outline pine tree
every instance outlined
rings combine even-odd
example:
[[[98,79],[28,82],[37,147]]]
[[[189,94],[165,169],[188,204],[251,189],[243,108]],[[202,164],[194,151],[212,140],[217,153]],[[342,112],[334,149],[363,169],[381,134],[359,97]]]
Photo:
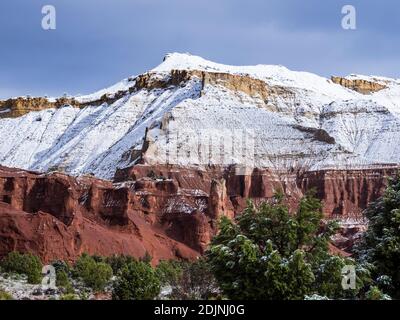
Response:
[[[272,202],[267,202],[257,208],[250,202],[242,215],[236,218],[234,222],[226,218],[222,218],[220,225],[220,232],[213,240],[209,250],[206,255],[216,278],[223,292],[231,299],[304,299],[307,295],[318,294],[332,298],[342,298],[355,295],[364,283],[359,279],[357,290],[345,293],[341,285],[341,270],[344,265],[355,263],[350,259],[334,256],[329,253],[329,239],[336,231],[338,227],[337,223],[333,221],[322,223],[322,217],[321,203],[310,193],[302,199],[296,212],[291,214],[282,194],[277,194]],[[340,277],[328,277],[327,270]]]
[[[155,270],[148,263],[140,261],[132,261],[124,265],[120,270],[117,276],[117,279],[114,284],[113,293],[113,299],[118,300],[147,300],[154,299],[160,292],[160,281]]]
[[[368,229],[364,235],[361,243],[357,251],[358,251],[361,261],[371,264],[372,273],[378,287],[385,292],[387,292],[394,298],[400,298],[400,176],[390,180],[388,187],[382,197],[368,207],[365,213],[369,221]]]

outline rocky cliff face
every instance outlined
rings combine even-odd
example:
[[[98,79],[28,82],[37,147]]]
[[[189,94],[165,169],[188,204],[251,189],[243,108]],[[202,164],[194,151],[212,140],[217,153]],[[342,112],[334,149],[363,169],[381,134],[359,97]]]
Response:
[[[137,77],[135,86],[130,91],[132,92],[144,89],[148,90],[161,89],[165,89],[169,87],[183,85],[194,78],[197,78],[201,80],[201,91],[205,90],[207,86],[220,86],[233,92],[245,94],[247,96],[260,99],[259,104],[268,104],[268,101],[274,97],[293,96],[294,92],[286,88],[275,85],[269,85],[264,81],[248,75],[237,75],[226,72],[212,72],[197,70],[171,70],[167,76],[163,77],[158,72],[149,72]]]
[[[145,190],[139,190],[135,193],[131,192],[129,187],[115,186],[111,183],[88,177],[76,179],[60,174],[42,175],[1,167],[0,172],[0,257],[13,250],[34,252],[47,262],[57,259],[73,261],[83,252],[108,256],[115,254],[127,254],[142,258],[148,251],[154,258],[154,262],[163,259],[172,259],[177,258],[192,259],[199,253],[167,235],[161,223],[160,217],[153,212],[157,210],[157,201],[163,201],[163,187],[157,187],[154,183]],[[152,202],[154,198],[160,199]]]
[[[108,256],[117,253],[143,257],[146,251],[154,257],[154,261],[177,258],[192,259],[205,251],[212,237],[217,231],[217,222],[223,215],[232,218],[244,209],[249,198],[256,204],[270,200],[276,191],[283,190],[288,196],[288,203],[294,211],[301,196],[312,187],[316,190],[316,194],[323,202],[323,209],[326,219],[338,219],[342,224],[342,231],[334,244],[341,249],[347,249],[353,236],[366,227],[362,215],[362,210],[380,195],[387,182],[387,178],[397,172],[395,168],[371,170],[325,171],[303,173],[281,173],[268,170],[255,170],[246,175],[238,176],[233,168],[226,170],[216,167],[205,170],[160,166],[139,165],[120,173],[120,182],[113,183],[89,177],[74,178],[61,174],[42,175],[6,168],[0,168],[0,257],[12,250],[30,251],[38,254],[46,261],[63,258],[72,262],[83,252]]]
[[[279,171],[268,169],[252,169],[240,175],[235,167],[225,168],[215,166],[201,169],[170,166],[159,166],[138,165],[118,171],[116,175],[116,181],[125,181],[131,179],[139,179],[154,175],[171,179],[179,188],[198,190],[208,195],[210,199],[208,209],[210,217],[217,218],[223,215],[232,217],[244,210],[246,199],[252,199],[257,202],[264,201],[273,197],[275,192],[281,190],[291,199],[294,208],[299,199],[309,190],[314,189],[317,195],[323,202],[323,211],[326,218],[351,219],[362,219],[362,212],[368,204],[379,197],[387,184],[388,178],[396,175],[400,167],[395,166],[391,167],[370,169],[324,170],[318,171],[294,172]]]
[[[332,77],[331,80],[335,83],[340,84],[340,85],[363,94],[369,94],[380,91],[387,88],[387,86],[381,83],[359,79],[348,79],[341,77]]]
[[[69,106],[76,108],[84,108],[90,106],[110,105],[128,93],[128,90],[122,90],[112,94],[105,94],[100,97],[95,98],[88,101],[72,97],[47,98],[39,97],[22,97],[12,98],[4,101],[0,101],[0,118],[17,118],[25,115],[31,112],[35,112],[50,109],[58,109],[62,107]]]
[[[380,196],[387,184],[388,178],[397,174],[399,167],[380,168],[364,170],[327,170],[311,172],[282,172],[271,170],[254,169],[240,175],[237,174],[237,168],[230,168],[210,167],[202,170],[170,166],[157,166],[139,165],[117,172],[116,180],[139,179],[151,175],[170,179],[182,190],[192,190],[191,193],[201,193],[207,201],[207,207],[202,203],[200,211],[192,202],[189,211],[196,213],[201,211],[208,219],[195,219],[196,241],[185,242],[198,250],[203,251],[207,242],[216,231],[216,222],[221,216],[233,217],[242,212],[246,205],[246,201],[250,199],[256,204],[270,200],[276,191],[283,190],[288,197],[288,203],[294,211],[299,200],[307,191],[314,189],[318,198],[322,200],[324,212],[326,219],[337,219],[342,225],[341,237],[337,237],[337,246],[342,249],[349,249],[353,237],[365,229],[366,225],[362,212],[369,204]],[[183,226],[176,234],[186,234]],[[180,241],[186,241],[182,237]]]
[[[25,98],[21,97],[10,99],[4,101],[0,101],[0,117],[4,118],[8,117],[12,118],[16,118],[24,115],[34,111],[39,111],[53,108],[57,108],[61,107],[65,105],[70,105],[75,107],[79,107],[79,103],[72,98],[61,98],[51,101],[47,98],[37,97],[32,98],[28,97]]]

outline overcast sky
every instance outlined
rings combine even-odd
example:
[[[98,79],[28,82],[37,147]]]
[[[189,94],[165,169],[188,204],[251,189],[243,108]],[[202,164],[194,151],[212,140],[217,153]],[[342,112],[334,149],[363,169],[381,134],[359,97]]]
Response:
[[[26,94],[37,95],[84,94],[103,88],[129,76],[141,73],[158,65],[167,52],[189,52],[217,62],[242,65],[249,64],[280,64],[294,70],[305,70],[325,76],[355,73],[383,75],[400,78],[400,18],[400,2],[396,0],[302,0],[107,0],[0,0],[0,98]],[[353,4],[357,11],[357,30],[343,30],[341,26],[341,9],[344,4]],[[46,31],[41,28],[42,6],[55,5],[57,16],[57,30]]]

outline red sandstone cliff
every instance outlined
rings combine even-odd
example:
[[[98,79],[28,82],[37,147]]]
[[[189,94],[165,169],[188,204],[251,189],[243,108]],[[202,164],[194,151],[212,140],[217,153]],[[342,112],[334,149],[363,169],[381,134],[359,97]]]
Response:
[[[108,256],[115,254],[127,254],[139,257],[144,256],[147,250],[154,258],[155,262],[161,259],[186,258],[194,258],[198,253],[187,246],[168,237],[159,224],[156,216],[147,212],[145,203],[137,203],[127,187],[116,188],[110,182],[106,182],[87,177],[76,179],[61,174],[43,175],[12,169],[0,168],[0,257],[13,250],[30,251],[40,255],[44,261],[50,261],[55,259],[74,260],[83,252]]]
[[[323,208],[326,218],[338,218],[345,224],[342,233],[337,239],[338,247],[347,249],[351,243],[351,237],[363,227],[362,210],[380,195],[387,182],[387,177],[396,174],[397,168],[361,170],[307,172],[302,174],[282,173],[256,169],[246,175],[237,175],[234,168],[222,169],[214,166],[205,170],[164,166],[138,165],[117,173],[115,183],[99,180],[92,177],[73,178],[59,173],[44,175],[0,167],[0,257],[11,250],[32,251],[39,255],[46,261],[57,259],[74,260],[83,252],[108,256],[114,254],[129,254],[140,258],[147,250],[155,260],[179,258],[191,259],[204,252],[213,235],[217,232],[217,221],[223,214],[231,218],[245,208],[247,198],[257,203],[270,199],[279,188],[287,194],[289,202],[294,209],[303,193],[311,188],[315,189],[319,198],[323,201]]]

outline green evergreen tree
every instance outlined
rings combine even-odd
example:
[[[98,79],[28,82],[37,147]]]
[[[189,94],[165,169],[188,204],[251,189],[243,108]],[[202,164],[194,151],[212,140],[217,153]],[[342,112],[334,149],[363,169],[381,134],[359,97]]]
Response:
[[[351,260],[340,257],[333,257],[329,252],[329,239],[336,231],[338,227],[337,223],[332,221],[323,223],[322,216],[321,203],[310,192],[301,200],[296,212],[291,214],[282,194],[277,194],[271,202],[263,203],[258,209],[250,202],[242,215],[238,216],[233,222],[224,217],[221,222],[219,234],[213,239],[209,250],[206,255],[220,287],[227,296],[232,299],[303,299],[309,295],[320,293],[330,298],[338,298],[356,294],[363,284],[360,278],[357,289],[346,293],[341,287],[341,272],[343,265],[355,263]],[[339,276],[331,278],[327,275],[328,270]]]
[[[368,229],[365,233],[360,244],[357,249],[361,261],[370,264],[373,276],[377,286],[382,290],[390,294],[393,298],[400,299],[400,176],[389,180],[389,184],[383,196],[368,207],[365,213],[369,221]]]
[[[160,281],[154,269],[148,263],[140,261],[133,261],[124,265],[117,275],[117,279],[114,284],[113,299],[118,300],[150,300],[155,298],[160,292]]]
[[[25,254],[13,251],[9,253],[1,262],[0,264],[3,270],[7,272],[13,272],[19,274],[25,274],[28,278],[28,283],[35,284],[40,283],[43,277],[41,273],[43,265],[38,257],[28,253]]]
[[[182,262],[171,260],[167,261],[163,260],[164,261],[160,261],[156,268],[156,272],[158,277],[159,278],[162,285],[170,285],[175,283],[182,277],[183,269],[184,271],[184,266]]]
[[[126,255],[113,255],[113,256],[106,258],[106,262],[110,265],[115,275],[127,264],[136,260],[134,257]]]
[[[76,263],[74,267],[73,273],[74,277],[82,280],[84,284],[96,291],[103,291],[110,280],[113,274],[111,266],[104,262],[98,262],[99,260],[92,257],[86,254],[83,254]]]

